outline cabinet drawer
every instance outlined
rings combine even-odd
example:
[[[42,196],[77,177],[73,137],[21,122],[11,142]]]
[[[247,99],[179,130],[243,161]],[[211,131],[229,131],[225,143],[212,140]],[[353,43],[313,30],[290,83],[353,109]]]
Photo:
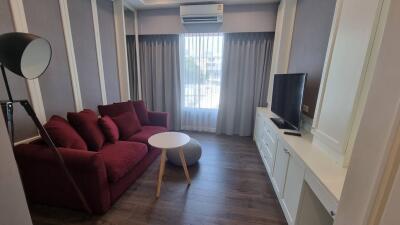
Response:
[[[267,163],[271,173],[273,172],[274,168],[275,159],[276,145],[271,146],[268,142],[265,142],[265,147],[266,153],[265,151]]]
[[[263,137],[266,145],[268,146],[268,149],[271,156],[271,158],[275,159],[277,145],[278,139],[277,141],[278,137],[277,135],[267,120],[269,120],[267,119],[265,120],[264,121],[264,128],[263,132],[265,136]]]

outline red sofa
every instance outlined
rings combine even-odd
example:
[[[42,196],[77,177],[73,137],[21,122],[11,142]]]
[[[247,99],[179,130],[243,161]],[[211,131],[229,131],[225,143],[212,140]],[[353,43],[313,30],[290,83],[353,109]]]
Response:
[[[80,188],[88,203],[94,213],[105,213],[111,206],[141,175],[146,169],[157,157],[160,153],[159,149],[155,149],[148,145],[147,141],[150,136],[157,133],[168,131],[168,113],[148,112],[144,107],[143,102],[139,106],[135,105],[135,110],[142,124],[142,129],[127,140],[125,141],[118,141],[113,144],[109,143],[105,143],[100,150],[96,151],[79,150],[68,148],[58,148],[66,164],[77,184]],[[77,195],[73,190],[72,186],[65,177],[54,155],[47,146],[40,141],[34,143],[18,145],[15,149],[15,155],[20,171],[21,176],[26,194],[28,200],[32,202],[80,210],[84,209]],[[103,106],[99,106],[99,111],[102,116],[107,115],[112,116],[132,109],[127,105],[135,103],[131,102],[126,102]],[[148,119],[143,121],[143,116]]]

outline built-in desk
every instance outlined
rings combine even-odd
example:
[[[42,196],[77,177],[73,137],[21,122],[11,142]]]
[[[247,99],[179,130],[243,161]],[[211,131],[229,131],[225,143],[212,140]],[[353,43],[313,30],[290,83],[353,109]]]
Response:
[[[312,135],[307,132],[302,132],[302,137],[286,135],[269,118],[276,117],[271,111],[266,108],[257,108],[254,134],[254,138],[265,166],[283,210],[289,224],[295,225],[312,224],[320,224],[308,220],[329,221],[335,216],[347,170],[339,165],[325,153],[312,144]],[[313,198],[314,195],[320,201],[316,203]],[[306,211],[315,207],[315,212],[311,211]],[[318,209],[318,204],[324,206]],[[332,218],[323,218],[327,215]],[[309,204],[316,204],[311,207]],[[326,215],[321,215],[321,213],[326,213]]]

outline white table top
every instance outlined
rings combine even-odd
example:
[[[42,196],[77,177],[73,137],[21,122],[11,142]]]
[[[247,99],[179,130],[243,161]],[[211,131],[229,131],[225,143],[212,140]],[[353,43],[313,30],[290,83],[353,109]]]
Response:
[[[172,149],[181,147],[188,143],[190,141],[190,137],[187,135],[183,133],[177,132],[165,132],[157,134],[156,134],[150,137],[148,141],[151,146],[162,149]]]

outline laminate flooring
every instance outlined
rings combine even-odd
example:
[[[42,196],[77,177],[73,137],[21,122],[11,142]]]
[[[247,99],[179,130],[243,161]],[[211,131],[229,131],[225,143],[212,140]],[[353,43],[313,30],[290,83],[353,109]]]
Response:
[[[159,158],[154,162],[148,169],[121,197],[106,214],[90,216],[82,212],[40,205],[30,205],[31,216],[35,225],[50,225],[59,224],[82,225],[96,224],[101,225],[143,225],[147,224],[156,225],[259,225],[286,225],[286,221],[254,141],[249,137],[241,137],[192,132],[185,132],[200,142],[203,150],[199,163],[189,168],[192,184],[188,187],[182,168],[167,164],[159,199],[155,198]]]

